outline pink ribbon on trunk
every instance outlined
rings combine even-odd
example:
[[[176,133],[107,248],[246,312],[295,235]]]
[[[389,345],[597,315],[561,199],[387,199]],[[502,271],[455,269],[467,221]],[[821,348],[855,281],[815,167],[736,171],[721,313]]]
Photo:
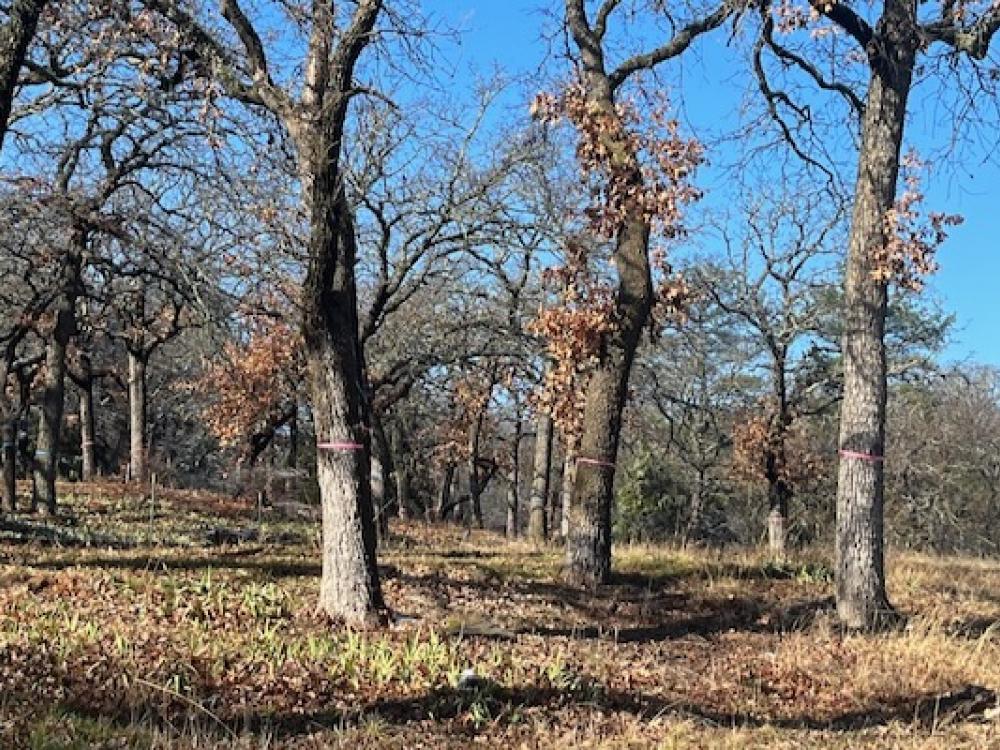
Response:
[[[873,463],[884,462],[884,456],[862,452],[840,449],[839,453],[842,457],[855,459]]]

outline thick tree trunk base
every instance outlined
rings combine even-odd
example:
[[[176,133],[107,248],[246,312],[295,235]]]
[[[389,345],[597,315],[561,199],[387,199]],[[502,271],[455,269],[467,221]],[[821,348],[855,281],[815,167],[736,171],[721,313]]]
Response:
[[[572,585],[590,589],[609,583],[611,578],[611,563],[609,551],[610,541],[606,539],[600,524],[578,524],[574,527],[572,523],[567,539],[566,558],[567,562],[565,580]]]

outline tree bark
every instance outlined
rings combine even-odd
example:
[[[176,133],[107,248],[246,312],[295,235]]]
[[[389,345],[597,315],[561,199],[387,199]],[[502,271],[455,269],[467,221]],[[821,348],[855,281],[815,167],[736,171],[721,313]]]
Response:
[[[529,503],[528,538],[533,542],[540,543],[546,541],[548,530],[546,520],[546,503],[549,493],[553,430],[553,420],[548,414],[539,413],[536,423],[536,433],[533,468],[531,497]]]
[[[81,429],[81,479],[86,482],[92,481],[96,473],[95,464],[95,438],[94,383],[92,378],[88,359],[84,355],[83,360],[83,378],[79,396],[79,413]]]
[[[631,368],[642,330],[650,314],[653,295],[648,253],[650,225],[640,218],[633,217],[625,221],[619,232],[614,257],[619,276],[616,301],[617,329],[607,336],[605,353],[586,384],[583,427],[576,464],[568,528],[566,559],[568,579],[575,584],[592,587],[609,581],[611,569],[611,519],[614,479],[622,416],[625,405]],[[632,178],[638,182],[642,176],[637,174]]]
[[[16,491],[16,450],[17,418],[5,418],[0,425],[0,441],[2,441],[2,453],[0,457],[2,461],[2,481],[0,481],[0,492],[2,492],[2,507],[14,512],[17,510]]]
[[[437,507],[435,513],[435,520],[440,521],[445,521],[451,512],[452,506],[451,500],[456,467],[454,464],[446,464],[439,487],[437,502]]]
[[[65,363],[66,345],[70,336],[55,332],[46,346],[45,369],[41,392],[38,430],[33,465],[33,491],[32,512],[37,511],[40,504],[50,514],[56,513],[57,501],[55,485],[59,454],[59,440],[61,433],[65,391]],[[57,323],[57,329],[63,327]]]
[[[572,505],[577,463],[576,465],[577,456],[576,449],[567,446],[563,466],[559,510],[559,521],[560,535],[563,540],[567,539],[569,534],[570,512]],[[553,512],[553,524],[555,523]]]
[[[357,623],[382,621],[386,614],[376,562],[376,535],[371,501],[369,421],[363,383],[354,270],[356,255],[354,224],[338,172],[335,168],[317,169],[311,187],[310,261],[305,284],[303,330],[315,428],[318,443],[330,447],[317,449],[317,471],[323,519],[323,553],[319,603],[324,612]]]
[[[37,511],[39,505],[43,505],[49,514],[56,513],[57,501],[55,484],[65,397],[66,351],[70,339],[76,332],[75,306],[80,289],[80,277],[82,269],[82,254],[86,241],[86,235],[82,229],[75,227],[61,268],[60,289],[54,308],[55,320],[52,332],[46,345],[45,364],[41,393],[39,423],[33,466],[32,510]]]
[[[475,524],[479,528],[484,528],[484,521],[481,500],[482,493],[485,489],[486,482],[481,474],[480,457],[480,438],[483,418],[481,414],[473,423],[470,428],[468,469],[469,477],[469,499]]]
[[[768,448],[765,457],[765,475],[768,485],[768,503],[769,507],[768,524],[768,546],[770,554],[776,559],[783,559],[786,553],[787,521],[792,490],[784,474],[784,470],[786,458],[784,436],[784,428],[779,426],[780,433],[773,438],[772,446]]]
[[[513,441],[512,462],[512,469],[508,478],[507,499],[507,509],[505,525],[505,534],[508,539],[513,539],[517,537],[519,530],[520,498],[520,445],[523,435],[522,422],[519,414],[516,424]]]
[[[145,353],[128,350],[128,379],[130,442],[130,476],[132,481],[142,483],[146,481],[148,470],[146,436],[147,430],[147,397],[146,384],[147,360]]]
[[[0,29],[0,151],[3,145],[13,104],[14,90],[30,44],[35,35],[39,18],[48,0],[13,0],[8,15],[8,20]]]
[[[894,205],[907,103],[918,41],[913,37],[913,11],[901,0],[890,0],[880,23],[880,50],[873,51],[872,72],[866,105],[845,280],[843,351],[844,385],[839,442],[841,453],[838,478],[836,548],[837,607],[839,618],[848,628],[876,628],[894,616],[885,591],[883,524],[884,449],[887,388],[886,383],[885,323],[888,287],[874,276],[876,254],[886,243],[884,217]]]
[[[378,541],[389,539],[389,521],[394,500],[398,496],[391,483],[395,481],[396,463],[393,457],[393,448],[377,415],[371,415],[373,439],[371,463],[372,503],[377,532]]]

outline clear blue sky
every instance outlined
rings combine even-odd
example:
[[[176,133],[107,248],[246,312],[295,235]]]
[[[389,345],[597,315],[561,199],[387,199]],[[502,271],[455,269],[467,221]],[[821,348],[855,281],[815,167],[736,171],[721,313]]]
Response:
[[[1000,201],[1000,168],[994,163],[981,163],[982,154],[961,167],[932,175],[927,185],[927,209],[964,215],[965,223],[954,229],[948,242],[939,251],[940,270],[929,282],[927,291],[937,297],[946,311],[957,316],[954,339],[945,354],[948,360],[970,358],[1000,367]],[[546,5],[558,13],[562,3],[536,0],[425,0],[425,6],[434,16],[463,31],[460,46],[446,45],[443,51],[453,65],[456,86],[471,85],[476,75],[487,75],[494,69],[529,75],[539,70],[547,50],[540,33],[547,22],[539,8]],[[737,71],[723,70],[725,63],[709,49],[699,50],[685,62],[685,96],[688,115],[693,121],[731,110],[738,105],[736,84],[727,89],[724,82]],[[911,104],[911,140],[921,141],[924,120],[930,120],[929,101],[916,95]]]

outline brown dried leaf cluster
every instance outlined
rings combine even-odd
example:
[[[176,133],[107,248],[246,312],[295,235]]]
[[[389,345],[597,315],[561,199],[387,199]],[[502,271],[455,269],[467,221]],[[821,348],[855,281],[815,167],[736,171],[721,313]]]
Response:
[[[884,217],[885,244],[874,253],[872,276],[883,283],[894,282],[905,288],[920,292],[923,286],[923,278],[935,272],[938,267],[935,258],[937,248],[947,239],[949,227],[960,225],[963,220],[962,216],[935,212],[923,213],[920,206],[925,197],[921,189],[920,172],[924,166],[914,152],[910,151],[902,161],[905,189],[893,208]]]
[[[294,384],[300,381],[302,372],[301,346],[298,331],[281,321],[271,320],[258,323],[244,344],[228,343],[224,346],[222,359],[208,367],[200,378],[191,387],[209,390],[217,396],[202,414],[214,435],[225,445],[233,445],[247,438],[262,424],[274,418],[275,414],[294,397]]]
[[[732,431],[733,444],[730,471],[735,478],[747,483],[765,482],[768,478],[767,469],[769,455],[774,458],[776,477],[795,487],[801,487],[814,482],[824,474],[826,468],[822,457],[814,448],[802,423],[796,421],[782,427],[773,410],[765,407],[764,411],[746,415],[734,423]]]

